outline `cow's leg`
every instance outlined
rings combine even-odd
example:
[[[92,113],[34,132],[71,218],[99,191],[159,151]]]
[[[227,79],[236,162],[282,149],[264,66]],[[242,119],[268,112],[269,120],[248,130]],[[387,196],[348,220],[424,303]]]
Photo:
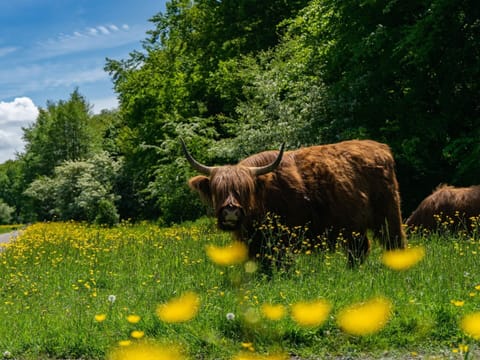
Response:
[[[387,250],[398,249],[402,249],[406,247],[406,238],[402,224],[399,194],[396,192],[388,193],[378,199],[374,205],[374,236],[379,239],[383,247]]]
[[[392,208],[388,209],[384,218],[384,223],[380,227],[382,233],[380,237],[382,244],[386,250],[398,249],[402,249],[406,247],[406,239],[403,227],[399,208]]]
[[[370,242],[366,234],[367,233],[355,233],[355,232],[347,236],[346,243],[346,249],[347,253],[348,265],[350,268],[354,268],[364,262],[370,250]]]

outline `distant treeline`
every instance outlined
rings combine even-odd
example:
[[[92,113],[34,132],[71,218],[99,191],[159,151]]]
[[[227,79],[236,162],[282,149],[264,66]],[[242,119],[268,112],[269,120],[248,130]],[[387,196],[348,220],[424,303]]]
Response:
[[[119,111],[106,111],[94,116],[87,100],[76,90],[65,100],[48,102],[33,125],[23,130],[27,147],[16,159],[0,166],[0,222],[21,222],[55,219],[73,219],[112,224],[121,219],[160,219],[167,223],[196,218],[205,210],[185,184],[192,171],[183,159],[178,140],[182,135],[195,157],[207,164],[232,163],[254,152],[278,147],[284,141],[289,149],[306,145],[328,143],[355,138],[370,138],[389,144],[395,156],[405,216],[440,183],[467,185],[480,183],[480,6],[477,0],[364,1],[352,0],[243,0],[211,1],[173,0],[167,3],[165,13],[152,14],[152,29],[146,35],[141,52],[134,51],[124,60],[108,59],[104,68],[110,75],[120,102]]]

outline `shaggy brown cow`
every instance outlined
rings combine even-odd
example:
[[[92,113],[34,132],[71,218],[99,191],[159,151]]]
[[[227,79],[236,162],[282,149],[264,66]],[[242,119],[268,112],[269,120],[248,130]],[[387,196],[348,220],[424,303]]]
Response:
[[[472,218],[480,216],[480,185],[458,188],[446,185],[440,185],[435,189],[433,193],[424,199],[406,221],[407,226],[412,227],[421,227],[430,230],[438,229],[441,222],[448,221],[447,228],[454,230],[460,227],[470,230],[472,229]]]
[[[284,153],[283,147],[278,151],[266,151],[249,157],[234,165],[211,167],[200,164],[188,152],[185,143],[181,140],[186,158],[195,169],[203,174],[189,179],[189,186],[200,194],[201,198],[213,207],[220,229],[233,231],[238,239],[248,242],[250,255],[255,256],[263,251],[265,240],[255,227],[264,220],[267,213],[277,214],[281,219],[281,223],[289,227],[308,226],[308,238],[318,242],[321,236],[327,236],[330,247],[343,235],[348,256],[348,261],[351,266],[363,261],[368,253],[370,245],[367,236],[367,230],[372,230],[386,249],[404,248],[406,243],[402,225],[398,185],[394,169],[394,160],[388,146],[374,141],[366,140],[345,141],[336,144],[306,147]]]

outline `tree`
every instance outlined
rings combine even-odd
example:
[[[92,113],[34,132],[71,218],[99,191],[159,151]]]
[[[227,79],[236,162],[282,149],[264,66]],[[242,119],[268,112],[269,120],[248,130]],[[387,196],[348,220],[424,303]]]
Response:
[[[21,160],[8,160],[8,161],[0,165],[0,199],[3,199],[4,203],[15,211],[11,214],[11,221],[17,223],[23,223],[33,221],[35,218],[35,214],[31,200],[23,194],[24,191],[27,185],[24,175],[25,171],[24,164]]]
[[[475,0],[363,1],[313,0],[292,23],[289,31],[306,47],[312,49],[309,61],[319,77],[323,79],[327,89],[325,103],[332,130],[341,139],[356,137],[363,138],[367,137],[386,142],[392,147],[397,160],[399,178],[406,208],[411,209],[440,182],[463,184],[478,180],[480,162],[474,160],[479,151],[478,131],[480,127],[479,84],[476,80],[480,74],[480,8]]]
[[[277,25],[307,4],[306,0],[285,1],[281,0],[254,1],[250,0],[232,1],[201,0],[193,2],[189,0],[174,0],[167,3],[165,14],[160,13],[152,18],[154,28],[144,42],[144,53],[134,51],[128,59],[117,61],[109,59],[105,67],[112,77],[116,91],[119,96],[121,112],[126,124],[120,135],[125,161],[124,189],[129,189],[129,207],[154,217],[160,216],[165,209],[159,208],[164,201],[158,202],[150,197],[149,183],[158,181],[158,169],[167,166],[180,155],[178,144],[173,152],[167,144],[170,140],[189,133],[191,129],[195,129],[194,137],[204,137],[193,142],[203,145],[197,149],[205,154],[215,139],[234,136],[233,131],[236,120],[232,117],[239,100],[243,95],[241,78],[234,78],[235,84],[225,84],[223,77],[226,63],[231,59],[273,47],[279,42],[281,29]],[[168,179],[169,186],[184,187],[186,183],[171,171],[165,171],[174,179]],[[151,145],[164,150],[160,152],[152,151]]]
[[[100,139],[93,130],[89,104],[77,89],[70,96],[69,100],[65,101],[61,100],[56,103],[48,101],[46,109],[41,109],[38,117],[35,123],[24,129],[25,152],[18,157],[26,163],[26,178],[28,183],[40,175],[52,175],[55,167],[66,161],[74,161],[89,157],[99,148]]]

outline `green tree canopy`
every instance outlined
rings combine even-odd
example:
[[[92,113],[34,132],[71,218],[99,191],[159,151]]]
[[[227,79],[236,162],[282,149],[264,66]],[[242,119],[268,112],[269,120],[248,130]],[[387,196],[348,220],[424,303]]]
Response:
[[[67,101],[61,100],[56,103],[48,101],[46,109],[41,109],[37,121],[27,128],[24,128],[25,151],[19,158],[26,163],[26,178],[31,181],[40,175],[52,175],[54,168],[65,161],[71,161],[83,159],[92,155],[99,147],[100,140],[97,132],[93,132],[93,126],[91,119],[90,106],[84,97],[76,89]]]

